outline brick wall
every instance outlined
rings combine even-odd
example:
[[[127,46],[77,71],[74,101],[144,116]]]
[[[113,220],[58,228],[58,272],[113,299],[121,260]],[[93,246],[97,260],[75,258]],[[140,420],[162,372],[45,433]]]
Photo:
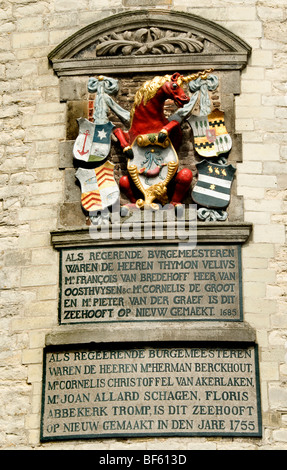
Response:
[[[0,203],[1,213],[0,234],[1,292],[0,349],[1,385],[0,446],[4,449],[52,448],[81,449],[203,449],[287,449],[286,336],[287,332],[286,297],[286,248],[285,244],[287,167],[286,100],[286,6],[284,0],[265,0],[240,3],[236,0],[202,0],[198,8],[198,3],[182,0],[156,2],[143,0],[92,0],[6,1],[2,2],[0,14],[0,120]],[[242,72],[241,93],[236,99],[236,130],[243,137],[243,162],[237,165],[237,194],[244,197],[244,220],[255,224],[252,238],[243,251],[244,309],[246,321],[256,329],[260,353],[260,363],[264,434],[263,439],[203,439],[197,438],[78,442],[40,445],[39,439],[42,367],[42,352],[45,342],[45,334],[57,325],[58,284],[58,255],[50,245],[50,231],[56,230],[60,207],[64,200],[64,175],[59,169],[59,142],[66,137],[66,105],[60,102],[60,84],[48,62],[47,55],[59,43],[88,24],[126,9],[141,8],[150,6],[186,11],[216,22],[239,36],[252,46],[253,51],[247,68]]]

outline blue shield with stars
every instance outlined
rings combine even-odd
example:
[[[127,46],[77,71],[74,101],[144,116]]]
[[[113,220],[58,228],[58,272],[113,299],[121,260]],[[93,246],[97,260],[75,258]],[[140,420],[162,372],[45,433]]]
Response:
[[[111,146],[111,136],[114,125],[110,122],[103,124],[96,124],[84,118],[78,119],[79,133],[73,148],[74,159],[89,162],[98,162],[104,160],[109,154]]]

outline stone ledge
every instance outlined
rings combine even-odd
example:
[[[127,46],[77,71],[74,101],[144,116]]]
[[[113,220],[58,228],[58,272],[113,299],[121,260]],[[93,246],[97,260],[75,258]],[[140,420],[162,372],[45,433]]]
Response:
[[[59,60],[55,59],[53,62],[53,68],[55,72],[59,77],[91,74],[95,75],[102,74],[109,75],[114,73],[121,74],[143,72],[149,72],[154,69],[162,73],[170,71],[173,63],[177,63],[177,69],[188,72],[193,72],[203,68],[206,69],[212,68],[215,70],[241,70],[245,68],[247,60],[246,54],[240,53],[234,53],[228,56],[225,54],[199,55],[193,55],[186,58],[180,55],[166,58],[160,56],[149,58],[140,58],[136,57],[131,59],[125,57],[125,64],[121,57],[117,57],[101,59],[87,59],[83,60],[77,59],[67,59]]]
[[[106,245],[104,246],[118,244],[126,245],[135,243],[154,243],[152,244],[184,243],[184,240],[179,240],[178,238],[170,239],[165,238],[161,239],[145,239],[143,235],[141,239],[133,239],[127,240],[120,236],[116,239],[112,239],[112,234],[110,233],[110,238],[106,239],[92,238],[88,228],[76,228],[67,230],[60,230],[51,232],[51,243],[55,249],[59,249],[67,247],[87,246]],[[236,243],[243,244],[248,240],[252,231],[252,223],[228,223],[215,222],[211,223],[197,222],[197,243],[201,244],[206,243]],[[143,234],[143,223],[138,225],[138,232]],[[113,234],[120,230],[120,224],[117,227],[113,227]]]
[[[98,343],[137,343],[168,342],[169,344],[176,342],[232,342],[239,342],[248,343],[256,341],[256,332],[251,326],[243,322],[206,322],[202,321],[198,322],[184,322],[150,322],[152,323],[144,322],[144,328],[136,323],[125,323],[124,325],[114,324],[111,326],[98,326],[80,327],[78,326],[62,327],[46,335],[45,342],[45,346],[57,346],[64,345]]]

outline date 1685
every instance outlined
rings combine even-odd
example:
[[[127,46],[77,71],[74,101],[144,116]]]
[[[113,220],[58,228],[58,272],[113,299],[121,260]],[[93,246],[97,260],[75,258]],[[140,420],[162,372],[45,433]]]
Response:
[[[222,316],[229,317],[233,317],[237,315],[237,310],[236,308],[230,309],[232,308],[228,308],[222,309],[221,307],[220,311],[220,315]]]

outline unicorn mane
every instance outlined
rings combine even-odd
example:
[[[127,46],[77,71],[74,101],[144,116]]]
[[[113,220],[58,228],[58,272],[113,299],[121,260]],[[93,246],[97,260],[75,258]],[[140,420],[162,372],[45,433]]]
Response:
[[[170,81],[172,75],[166,75],[164,76],[157,76],[152,79],[145,82],[138,90],[135,95],[134,102],[131,112],[131,124],[133,119],[133,118],[136,107],[137,107],[143,102],[144,107],[149,100],[153,98],[166,81]]]

